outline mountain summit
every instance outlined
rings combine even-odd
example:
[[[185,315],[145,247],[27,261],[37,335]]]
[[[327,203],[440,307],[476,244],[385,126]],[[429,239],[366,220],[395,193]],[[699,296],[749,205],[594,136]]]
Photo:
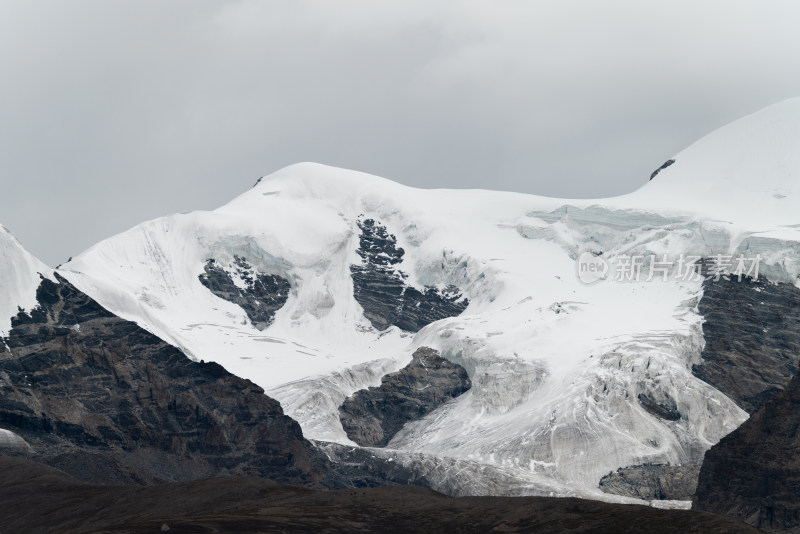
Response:
[[[796,223],[794,216],[800,208],[800,134],[800,96],[775,104],[720,128],[702,138],[673,157],[674,162],[659,172],[651,181],[629,197],[641,208],[693,212],[749,227],[762,229]]]

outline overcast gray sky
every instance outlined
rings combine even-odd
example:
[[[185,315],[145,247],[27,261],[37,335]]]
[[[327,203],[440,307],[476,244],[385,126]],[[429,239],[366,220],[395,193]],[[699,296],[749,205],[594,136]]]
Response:
[[[148,219],[180,211],[216,208],[250,187],[258,177],[297,161],[315,161],[370,172],[413,186],[500,189],[569,197],[609,196],[635,190],[667,158],[715,128],[776,101],[800,95],[800,2],[635,0],[625,1],[325,1],[1,0],[0,19],[0,219],[30,251],[54,266],[98,241]]]

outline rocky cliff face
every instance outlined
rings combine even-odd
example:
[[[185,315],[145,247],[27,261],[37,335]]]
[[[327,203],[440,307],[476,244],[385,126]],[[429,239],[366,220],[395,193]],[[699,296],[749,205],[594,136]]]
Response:
[[[800,532],[800,376],[795,376],[785,388],[760,408],[739,428],[724,438],[706,453],[693,503],[693,509],[710,511],[741,519],[755,526],[775,532]]]
[[[650,413],[668,421],[678,421],[681,417],[681,413],[678,411],[676,401],[666,393],[661,391],[657,392],[640,393],[637,397],[640,404]]]
[[[405,330],[415,332],[437,320],[458,315],[466,309],[468,301],[456,286],[439,287],[426,287],[421,291],[405,283],[408,276],[396,267],[401,261],[406,251],[397,246],[396,237],[388,232],[384,226],[372,219],[358,220],[358,225],[361,232],[358,253],[362,259],[362,264],[351,266],[355,300],[362,306],[365,316],[377,330],[383,330],[393,325]]]
[[[703,296],[698,305],[700,314],[704,317],[703,332],[706,344],[702,354],[702,363],[693,367],[693,374],[724,393],[750,414],[783,388],[797,371],[800,354],[800,289],[785,283],[771,283],[762,277],[758,279],[705,280]]]
[[[706,320],[703,328],[707,346],[703,352],[703,363],[694,367],[695,374],[724,392],[752,415],[748,420],[707,452],[700,472],[697,490],[693,500],[693,508],[712,511],[742,519],[756,526],[777,532],[800,532],[800,414],[800,378],[796,374],[800,357],[800,290],[790,284],[771,283],[762,278],[741,283],[733,280],[705,284],[705,291],[699,307]]]
[[[600,482],[600,489],[607,493],[626,496],[646,500],[690,500],[696,490],[698,474],[700,469],[699,465],[674,466],[669,465],[642,465],[622,468],[602,478]]]
[[[227,267],[212,259],[208,259],[204,268],[205,272],[199,276],[200,282],[218,297],[238,305],[243,309],[254,326],[261,331],[272,323],[274,315],[287,301],[290,288],[289,282],[280,276],[260,273],[251,266],[244,257],[234,256],[233,262]]]
[[[419,419],[447,401],[460,395],[470,389],[471,382],[465,369],[443,358],[433,349],[423,347],[414,352],[412,362],[401,370],[383,377],[381,386],[358,391],[346,399],[339,410],[342,426],[350,439],[362,446],[382,447],[388,444],[391,439],[407,422]]]
[[[0,353],[0,426],[30,443],[36,459],[60,468],[82,480],[106,483],[144,483],[172,480],[185,480],[224,474],[246,474],[266,477],[297,484],[316,486],[326,485],[326,460],[303,438],[299,424],[283,414],[281,406],[250,381],[233,376],[218,364],[192,362],[183,353],[134,324],[114,316],[57,274],[57,283],[43,278],[36,294],[40,306],[28,313],[21,311],[14,319],[4,352]]]

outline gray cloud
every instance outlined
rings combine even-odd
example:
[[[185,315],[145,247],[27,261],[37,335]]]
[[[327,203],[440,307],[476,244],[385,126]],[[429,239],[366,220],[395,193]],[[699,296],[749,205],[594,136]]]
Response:
[[[635,190],[667,158],[714,128],[777,101],[800,94],[800,39],[793,25],[800,15],[797,2],[681,1],[412,1],[141,1],[5,1],[0,6],[0,218],[37,256],[54,265],[99,240],[149,218],[179,211],[216,208],[249,187],[260,176],[297,161],[316,161],[370,172],[414,186],[503,189],[566,197],[608,196]]]

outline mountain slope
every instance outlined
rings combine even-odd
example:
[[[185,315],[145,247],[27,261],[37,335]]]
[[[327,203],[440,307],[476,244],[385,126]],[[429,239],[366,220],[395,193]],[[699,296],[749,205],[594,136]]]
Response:
[[[250,190],[219,209],[154,219],[98,244],[62,267],[60,274],[111,311],[138,324],[197,359],[218,362],[235,374],[252,380],[278,400],[310,438],[353,446],[339,421],[339,408],[355,391],[380,386],[382,377],[406,366],[417,348],[428,347],[467,370],[473,388],[401,429],[387,446],[410,469],[429,462],[455,462],[436,488],[453,493],[491,487],[493,493],[581,495],[615,500],[598,489],[600,478],[619,468],[647,464],[699,464],[706,450],[745,420],[748,414],[722,392],[692,373],[702,359],[704,336],[698,304],[703,296],[702,281],[679,275],[678,257],[760,256],[760,269],[770,280],[794,283],[800,270],[800,231],[796,224],[800,167],[792,148],[800,143],[800,100],[790,100],[722,128],[682,152],[638,192],[607,200],[567,200],[488,191],[418,190],[362,173],[312,164],[296,164],[262,179]],[[607,261],[609,280],[585,285],[576,277],[576,262],[586,252]],[[639,280],[620,276],[631,257],[641,257]],[[215,290],[202,282],[211,264],[222,285]],[[254,290],[259,279],[275,281],[274,289]],[[503,484],[477,483],[475,477],[496,477]],[[665,254],[672,263],[662,272],[655,267]],[[253,311],[268,310],[263,319],[253,320]]]
[[[279,481],[313,487],[345,487],[413,481],[424,485],[426,481],[394,466],[373,474],[353,466],[335,466],[303,436],[299,425],[283,413],[282,406],[252,382],[232,375],[217,363],[190,360],[184,353],[131,322],[117,317],[24,251],[17,241],[9,237],[3,244],[6,261],[0,265],[2,272],[19,274],[18,280],[37,280],[32,300],[22,291],[0,294],[3,309],[17,308],[0,346],[0,454],[23,456],[58,467],[84,481],[106,484],[144,484],[234,474],[268,477]],[[26,297],[27,310],[13,305],[19,294]]]
[[[116,317],[55,274],[56,282],[44,278],[37,291],[38,306],[29,312],[20,312],[14,319],[5,350],[0,359],[0,424],[24,439],[31,447],[30,453],[40,460],[60,467],[83,479],[100,483],[151,483],[156,481],[185,480],[225,473],[257,474],[299,484],[320,486],[326,483],[326,462],[303,437],[298,424],[284,415],[279,404],[252,383],[231,375],[217,364],[192,362],[184,354],[133,324]]]

